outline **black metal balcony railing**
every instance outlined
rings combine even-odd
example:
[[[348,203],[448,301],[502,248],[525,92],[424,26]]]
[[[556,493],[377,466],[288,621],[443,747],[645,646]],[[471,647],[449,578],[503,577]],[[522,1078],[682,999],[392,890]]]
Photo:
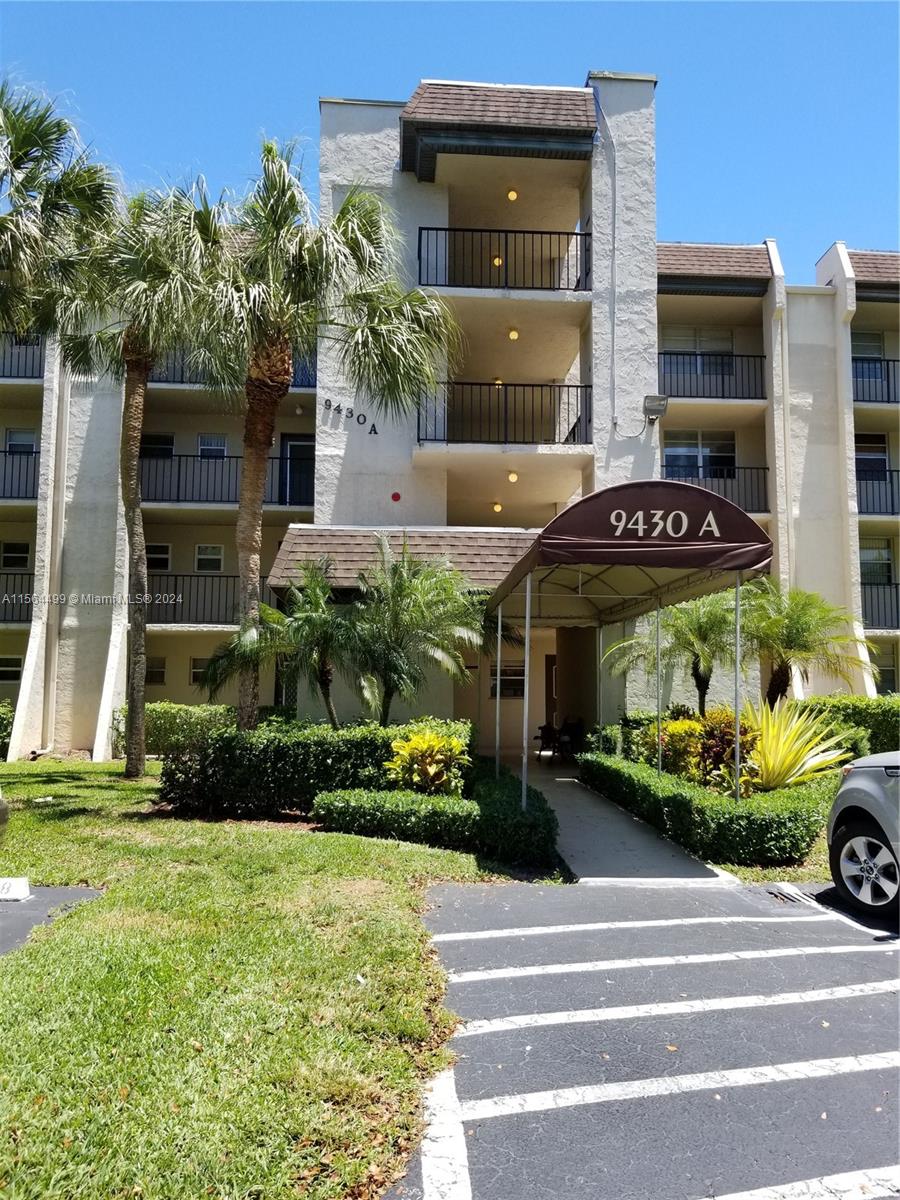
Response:
[[[705,468],[700,469],[685,467],[663,466],[663,478],[676,480],[698,486],[729,500],[748,512],[769,512],[769,507],[767,488],[768,468],[762,467]]]
[[[900,629],[900,585],[893,583],[861,583],[863,625],[868,629],[880,629],[893,630]]]
[[[900,392],[898,392],[898,360],[867,358],[852,358],[852,374],[853,400],[859,402],[890,403],[900,403]]]
[[[204,456],[176,455],[168,457],[143,457],[140,464],[142,500],[152,502],[211,504],[237,504],[239,497],[243,458],[239,456]],[[270,458],[268,465],[264,503],[294,507],[312,506],[313,502],[314,480],[314,461],[311,454],[309,458]]]
[[[0,499],[36,499],[38,490],[40,456],[35,452],[16,452],[2,451],[0,455]]]
[[[187,349],[181,348],[167,354],[156,364],[149,377],[150,382],[157,383],[198,385],[204,383],[202,374],[190,368],[188,360],[189,354]],[[314,388],[316,383],[316,358],[310,359],[296,358],[293,365],[292,387],[301,388]]]
[[[32,379],[40,379],[44,372],[44,337],[18,338],[10,333],[1,333],[0,338],[0,377],[5,378]]]
[[[669,397],[724,399],[762,399],[766,397],[764,374],[765,356],[664,351],[658,355],[660,393]]]
[[[900,470],[883,470],[879,471],[857,471],[856,478],[858,512],[862,514],[895,515],[900,514]]]
[[[189,574],[153,573],[148,576],[149,592],[155,599],[147,608],[146,618],[148,624],[238,625],[239,603],[239,577],[216,574]],[[277,604],[277,595],[264,583],[261,587],[261,600],[274,608]]]
[[[26,623],[31,621],[32,615],[31,597],[34,584],[34,572],[0,572],[0,622],[11,623]]]
[[[459,382],[446,382],[436,396],[426,398],[420,405],[418,417],[418,438],[420,442],[515,444],[582,444],[591,442],[591,386],[546,384],[506,384]]]
[[[419,284],[435,286],[556,290],[586,290],[589,286],[591,243],[590,234],[577,232],[498,230],[420,227],[418,239]]]

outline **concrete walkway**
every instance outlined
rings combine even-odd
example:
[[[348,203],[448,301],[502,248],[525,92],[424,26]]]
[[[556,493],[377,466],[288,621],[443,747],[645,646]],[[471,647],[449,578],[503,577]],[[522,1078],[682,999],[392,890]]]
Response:
[[[736,881],[720,874],[659,834],[651,827],[578,782],[577,767],[571,764],[550,764],[546,758],[540,762],[533,757],[529,763],[529,783],[543,793],[557,814],[560,828],[558,843],[560,855],[581,883],[622,880],[639,886],[641,881],[658,880],[716,884]]]

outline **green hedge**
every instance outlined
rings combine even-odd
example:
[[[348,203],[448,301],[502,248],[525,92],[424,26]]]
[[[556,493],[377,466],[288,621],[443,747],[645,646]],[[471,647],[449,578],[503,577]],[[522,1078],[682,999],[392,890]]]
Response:
[[[814,697],[799,702],[799,707],[822,712],[846,726],[854,726],[866,730],[869,735],[870,753],[882,753],[900,748],[900,694],[890,694],[871,697],[837,694],[832,696]]]
[[[556,862],[557,820],[542,794],[529,787],[525,813],[520,806],[520,781],[504,769],[498,781],[481,771],[474,781],[471,798],[446,795],[425,795],[417,792],[356,789],[321,792],[317,797],[311,814],[328,830],[421,843],[442,848],[473,851],[488,858],[513,864],[552,865]]]
[[[353,788],[383,789],[389,785],[384,765],[392,756],[391,742],[425,726],[459,737],[468,747],[472,738],[472,725],[466,721],[433,720],[383,728],[373,723],[334,730],[328,725],[292,725],[276,722],[245,733],[233,728],[221,729],[189,745],[182,745],[164,755],[158,800],[190,815],[261,817],[288,811],[308,813],[317,794],[323,790]]]
[[[9,701],[0,701],[0,757],[5,758],[8,752],[15,710],[14,705]]]
[[[187,704],[161,701],[145,704],[145,729],[146,753],[161,756],[189,746],[219,729],[236,727],[236,710],[233,706],[213,704]],[[293,727],[310,724],[298,719],[295,710],[276,706],[260,706],[260,724],[289,724]],[[113,722],[113,757],[124,756],[125,725],[127,714],[127,704],[115,711]]]
[[[600,754],[584,754],[579,759],[582,782],[649,823],[703,859],[749,865],[780,865],[803,860],[820,831],[837,788],[839,772],[830,772],[820,780],[780,790],[761,793],[739,801],[668,774],[658,775],[653,767]]]

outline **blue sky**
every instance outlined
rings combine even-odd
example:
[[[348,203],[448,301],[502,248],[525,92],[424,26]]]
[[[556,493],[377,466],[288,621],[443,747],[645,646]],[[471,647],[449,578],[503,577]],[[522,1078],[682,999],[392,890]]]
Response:
[[[306,165],[314,181],[319,95],[403,99],[421,77],[581,85],[589,68],[657,74],[658,223],[661,240],[750,241],[776,236],[790,282],[812,282],[815,260],[837,237],[858,248],[896,248],[898,229],[898,7],[892,3],[461,3],[181,3],[72,3],[0,3],[0,60],[18,82],[36,84],[59,98],[101,156],[118,167],[129,186],[151,185],[204,173],[215,191],[225,186],[242,191],[252,175],[261,134],[305,140]]]

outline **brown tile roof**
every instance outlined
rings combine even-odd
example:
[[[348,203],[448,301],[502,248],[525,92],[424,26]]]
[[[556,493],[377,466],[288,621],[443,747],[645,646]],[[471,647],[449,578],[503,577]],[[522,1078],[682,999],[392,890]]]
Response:
[[[492,589],[504,579],[512,567],[533,543],[536,531],[490,528],[409,527],[384,529],[394,550],[399,551],[405,537],[412,552],[421,558],[447,558],[478,588]],[[274,588],[285,587],[296,579],[298,564],[327,555],[334,561],[333,581],[337,588],[351,588],[356,585],[358,572],[374,564],[377,527],[290,525],[285,535],[268,578],[269,585]]]
[[[658,275],[693,276],[765,278],[772,277],[772,267],[765,244],[755,245],[700,244],[688,243],[658,243]]]
[[[401,114],[403,119],[420,123],[536,127],[562,129],[595,130],[596,122],[593,95],[590,89],[487,85],[456,82],[422,81]]]
[[[848,253],[853,270],[858,282],[900,284],[900,252],[891,252],[849,250]]]

